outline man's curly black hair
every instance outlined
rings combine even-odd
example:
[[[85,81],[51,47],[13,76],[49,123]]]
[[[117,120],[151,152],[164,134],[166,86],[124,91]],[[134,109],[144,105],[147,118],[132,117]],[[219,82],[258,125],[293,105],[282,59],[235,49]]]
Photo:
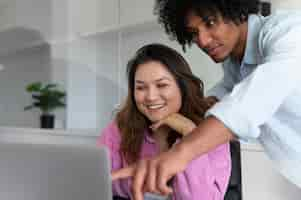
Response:
[[[187,22],[186,19],[188,12],[193,12],[199,16],[203,19],[205,19],[209,16],[213,16],[216,17],[219,13],[223,18],[225,20],[232,20],[235,24],[239,24],[247,20],[249,14],[254,14],[259,12],[259,0],[156,0],[156,4],[154,9],[154,13],[158,16],[158,20],[160,24],[164,27],[166,32],[172,40],[177,40],[180,45],[182,45],[184,52],[186,45],[190,46],[192,42],[192,35],[187,31],[186,26]]]

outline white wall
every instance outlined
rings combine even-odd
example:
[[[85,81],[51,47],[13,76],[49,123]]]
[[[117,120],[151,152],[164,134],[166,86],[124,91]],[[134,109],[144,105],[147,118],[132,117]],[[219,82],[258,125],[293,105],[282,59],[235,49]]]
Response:
[[[118,50],[118,32],[113,34],[107,34],[97,39],[96,46],[97,51],[96,59],[97,67],[96,71],[97,77],[97,93],[96,97],[97,103],[97,128],[102,128],[106,126],[113,118],[114,110],[119,102],[119,93],[123,91],[122,87],[119,83],[119,71]]]
[[[272,13],[274,13],[278,11],[279,10],[296,10],[301,9],[301,1],[299,0],[285,0],[287,1],[279,0],[268,0],[268,2],[271,2],[272,6]]]
[[[5,70],[0,73],[0,90],[2,98],[0,98],[0,125],[5,126],[12,126],[39,127],[39,112],[24,112],[23,107],[31,103],[31,97],[25,93],[25,87],[29,82],[42,80],[44,82],[52,81],[59,84],[62,89],[66,89],[67,93],[67,110],[61,109],[55,112],[59,128],[65,127],[69,129],[102,129],[112,118],[113,109],[118,103],[119,92],[118,65],[118,56],[117,33],[111,33],[63,43],[55,43],[51,46],[47,45],[40,45],[36,47],[29,47],[37,41],[44,41],[41,36],[37,37],[36,33],[23,28],[21,29],[14,29],[0,33],[0,41],[3,45],[0,49],[0,63],[5,65]],[[13,51],[20,48],[22,50]]]
[[[0,29],[2,30],[11,27],[24,27],[29,29],[38,30],[43,36],[47,41],[59,41],[66,40],[70,35],[70,29],[72,28],[70,24],[70,17],[72,10],[69,9],[70,5],[74,0],[71,1],[67,0],[38,0],[40,1],[32,0],[4,0],[5,2],[3,6],[0,5],[2,9],[0,11],[3,16],[0,20]]]
[[[65,86],[68,92],[67,99],[66,128],[71,129],[102,129],[112,118],[113,109],[118,102],[119,91],[118,80],[118,56],[117,33],[110,33],[97,36],[93,36],[86,39],[82,39],[63,44],[54,45],[52,49],[53,79]]]

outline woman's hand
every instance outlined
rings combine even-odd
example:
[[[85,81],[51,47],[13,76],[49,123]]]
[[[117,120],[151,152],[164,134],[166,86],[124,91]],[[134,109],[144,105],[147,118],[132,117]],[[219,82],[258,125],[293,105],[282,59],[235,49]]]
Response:
[[[145,191],[158,194],[164,195],[168,195],[172,193],[172,188],[167,185],[168,180],[177,174],[185,169],[189,161],[186,156],[184,151],[182,151],[175,146],[168,151],[164,152],[153,158],[141,160],[134,164],[122,169],[112,172],[112,180],[116,180],[122,178],[132,177],[133,183],[132,187],[133,195],[134,200],[143,200],[143,194]]]
[[[134,175],[136,167],[137,167],[137,164],[135,163],[133,164],[128,166],[124,168],[116,170],[111,172],[112,181],[119,179],[123,179],[125,178],[132,177]]]
[[[174,113],[172,114],[171,114],[165,118],[153,124],[150,128],[153,130],[155,130],[164,125],[166,125],[172,129],[173,129],[184,136],[188,135],[196,126],[194,122],[191,120],[178,113]]]
[[[175,113],[171,114],[165,118],[155,123],[149,127],[153,130],[155,130],[157,129],[163,125],[167,125],[169,127],[173,129],[184,136],[188,135],[196,126],[196,125],[193,121],[178,113]],[[211,107],[218,102],[218,99],[216,97],[212,96],[209,96],[204,99],[209,108]]]
[[[194,122],[180,114],[176,113],[173,113],[164,119],[152,125],[151,128],[154,130],[158,128],[163,125],[166,125],[175,130],[184,136],[188,135],[196,126]],[[131,165],[121,169],[116,170],[111,173],[113,181],[119,179],[121,179],[131,177],[135,175],[135,171],[136,171],[138,167],[138,163],[135,163]],[[145,164],[145,163],[141,161],[139,165],[140,168],[144,168],[141,166]]]

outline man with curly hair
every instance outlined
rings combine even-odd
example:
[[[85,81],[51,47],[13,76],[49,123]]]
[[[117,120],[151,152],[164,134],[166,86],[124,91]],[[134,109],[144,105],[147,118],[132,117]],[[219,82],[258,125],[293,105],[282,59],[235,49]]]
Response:
[[[219,145],[234,139],[245,141],[256,140],[262,145],[266,153],[281,173],[293,183],[301,188],[301,173],[297,166],[301,166],[301,87],[297,87],[301,84],[301,15],[297,13],[285,13],[264,17],[259,14],[259,2],[255,0],[157,0],[155,11],[167,34],[177,41],[185,49],[194,43],[213,60],[218,63],[223,62],[224,78],[209,92],[210,98],[221,100],[207,112],[207,118],[196,127],[189,136],[185,137],[168,151],[136,167],[133,185],[134,198],[138,200],[142,200],[142,190],[166,194],[171,193],[172,189],[166,184],[171,177],[185,169],[189,162]]]

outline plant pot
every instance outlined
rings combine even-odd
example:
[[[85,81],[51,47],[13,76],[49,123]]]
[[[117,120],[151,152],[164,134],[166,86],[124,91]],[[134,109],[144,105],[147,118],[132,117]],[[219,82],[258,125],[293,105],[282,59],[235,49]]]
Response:
[[[53,129],[54,127],[54,120],[55,116],[53,115],[48,114],[44,114],[40,116],[40,127],[43,128]]]

